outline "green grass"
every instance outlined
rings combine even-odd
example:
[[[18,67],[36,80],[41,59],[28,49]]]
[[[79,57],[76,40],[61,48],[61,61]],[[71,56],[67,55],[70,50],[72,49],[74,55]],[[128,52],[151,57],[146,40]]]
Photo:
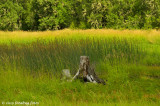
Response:
[[[160,39],[157,37],[159,32],[150,32],[150,35],[145,35],[147,31],[126,31],[118,31],[102,30],[94,30],[95,32],[89,30],[84,32],[75,30],[73,31],[66,31],[53,32],[24,32],[25,36],[20,39],[18,39],[20,35],[16,32],[8,33],[10,32],[1,32],[0,36],[1,40],[0,45],[0,102],[13,102],[17,101],[22,102],[32,102],[30,101],[39,102],[39,105],[112,105],[120,105],[124,106],[133,105],[149,105],[160,105],[160,54]],[[71,70],[72,75],[76,74],[79,64],[79,59],[81,55],[85,55],[89,56],[91,64],[95,64],[96,72],[100,78],[107,80],[106,85],[87,83],[83,83],[79,81],[69,82],[61,81],[60,78],[62,69],[67,68]],[[8,34],[15,35],[14,39]],[[23,35],[23,32],[19,33]],[[35,36],[31,36],[32,33]]]

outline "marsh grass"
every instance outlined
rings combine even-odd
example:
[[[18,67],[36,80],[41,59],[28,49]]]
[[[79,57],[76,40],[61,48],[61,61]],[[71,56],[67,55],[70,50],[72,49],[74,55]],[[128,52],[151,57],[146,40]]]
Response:
[[[52,71],[52,70],[57,71],[55,72],[60,71],[64,68],[73,68],[73,69],[78,67],[79,61],[80,56],[85,55],[89,56],[91,61],[95,62],[104,61],[109,61],[110,64],[119,63],[122,61],[131,62],[135,63],[142,57],[143,57],[142,51],[138,44],[134,44],[135,40],[134,39],[130,40],[129,39],[109,38],[98,39],[93,38],[79,39],[80,40],[70,39],[55,38],[54,41],[38,40],[29,44],[16,44],[12,43],[8,46],[9,45],[1,45],[1,58],[2,68],[6,68],[6,64],[8,69],[9,68],[22,68],[33,71],[39,70]]]
[[[159,53],[160,53],[159,39],[159,31],[132,31],[126,30],[122,31],[118,30],[61,30],[63,31],[47,32],[0,32],[0,81],[0,101],[35,101],[40,102],[40,105],[67,105],[103,105],[107,104],[112,105],[127,105],[131,104],[148,105],[158,105],[160,97],[160,58]],[[79,59],[81,55],[85,55],[89,56],[90,60],[95,66],[96,72],[100,77],[108,81],[106,86],[88,83],[86,84],[79,81],[69,82],[61,82],[60,78],[62,69],[67,68],[71,70],[72,75],[74,75],[78,68],[79,64]]]

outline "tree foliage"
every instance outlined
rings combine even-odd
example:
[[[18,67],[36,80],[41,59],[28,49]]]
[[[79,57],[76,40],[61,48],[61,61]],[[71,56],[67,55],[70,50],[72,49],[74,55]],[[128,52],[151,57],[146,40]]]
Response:
[[[1,0],[0,3],[0,30],[12,30],[10,31],[17,30],[54,30],[68,28],[68,27],[73,28],[87,29],[90,28],[109,28],[120,29],[118,28],[127,29],[155,29],[160,28],[160,0]]]

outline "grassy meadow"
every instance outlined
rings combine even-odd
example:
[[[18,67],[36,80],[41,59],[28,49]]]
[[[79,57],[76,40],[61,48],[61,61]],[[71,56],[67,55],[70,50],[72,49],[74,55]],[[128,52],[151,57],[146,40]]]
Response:
[[[64,29],[66,30],[38,32],[25,32],[21,31],[7,32],[0,32],[0,105],[2,103],[6,104],[10,101],[10,105],[16,102],[36,102],[40,105],[86,105],[119,105],[123,106],[134,105],[154,106],[160,105],[160,31],[152,30],[112,30],[106,29],[74,30]],[[107,80],[106,85],[87,83],[83,83],[79,81],[68,82],[60,81],[62,69],[70,69],[72,76],[75,74],[79,66],[80,56],[87,55],[90,59],[90,63],[94,65],[96,73],[101,79]]]

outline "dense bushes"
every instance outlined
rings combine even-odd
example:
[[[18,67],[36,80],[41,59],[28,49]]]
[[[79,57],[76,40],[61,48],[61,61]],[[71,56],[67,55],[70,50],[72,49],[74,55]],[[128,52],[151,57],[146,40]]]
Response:
[[[156,29],[160,28],[160,1],[158,0],[24,0],[1,0],[0,3],[0,30],[52,30],[68,28],[68,27],[73,28],[87,29],[90,28],[111,28],[118,29],[122,28],[127,29]]]

